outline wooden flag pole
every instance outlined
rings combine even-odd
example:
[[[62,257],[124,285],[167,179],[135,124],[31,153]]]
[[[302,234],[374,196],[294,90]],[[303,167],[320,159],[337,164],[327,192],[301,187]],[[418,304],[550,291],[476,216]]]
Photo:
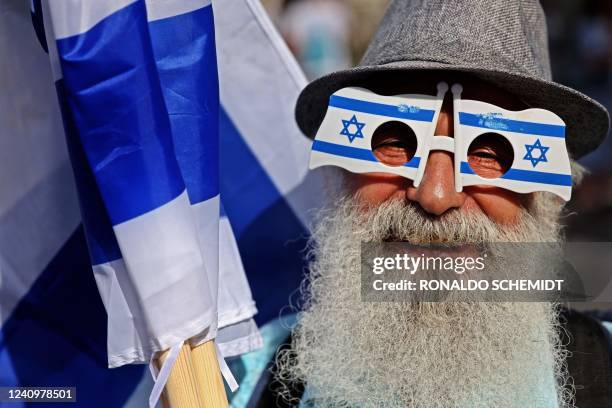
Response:
[[[164,408],[224,408],[229,407],[213,341],[209,341],[192,349],[187,343],[183,345],[168,378],[161,400]],[[157,360],[158,368],[163,364],[169,351],[165,351]]]
[[[199,408],[203,406],[200,400],[196,382],[191,354],[191,347],[187,344],[183,344],[177,358],[168,378],[161,398],[162,404],[165,408]],[[165,350],[160,356],[157,361],[158,369],[159,369],[167,357],[169,351]]]
[[[195,376],[198,386],[199,397],[203,403],[203,407],[210,408],[224,408],[228,407],[228,401],[225,390],[224,384],[219,365],[215,346],[212,340],[192,348],[192,359],[195,372]]]

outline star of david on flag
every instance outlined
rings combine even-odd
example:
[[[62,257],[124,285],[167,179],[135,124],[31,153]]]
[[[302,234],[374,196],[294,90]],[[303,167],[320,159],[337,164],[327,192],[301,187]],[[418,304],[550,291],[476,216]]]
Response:
[[[357,138],[363,138],[362,130],[366,124],[358,121],[354,114],[350,120],[346,120],[342,119],[343,128],[340,134],[348,137],[350,144]],[[352,125],[357,129],[352,133],[348,128]]]
[[[540,141],[538,138],[535,143],[531,145],[526,144],[525,147],[527,151],[523,159],[531,161],[532,167],[536,167],[539,162],[547,162],[546,154],[549,149],[550,148],[546,146],[542,146]],[[533,150],[539,150],[539,154],[535,158],[533,155]]]

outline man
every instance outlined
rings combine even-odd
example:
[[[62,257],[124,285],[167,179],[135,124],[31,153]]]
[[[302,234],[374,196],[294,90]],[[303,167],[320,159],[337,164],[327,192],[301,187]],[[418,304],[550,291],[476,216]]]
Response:
[[[563,239],[559,219],[564,203],[549,192],[520,193],[496,186],[475,185],[456,190],[453,153],[443,150],[430,151],[420,183],[386,172],[352,174],[344,170],[328,170],[336,186],[330,190],[333,207],[324,213],[312,236],[312,259],[303,294],[305,301],[290,338],[285,337],[278,322],[262,331],[270,340],[259,361],[271,361],[267,370],[244,360],[251,369],[240,399],[254,406],[503,407],[612,407],[610,365],[603,326],[591,318],[566,311],[551,303],[465,302],[461,303],[363,302],[360,295],[360,242],[406,241],[413,244],[480,242],[556,242]],[[551,81],[544,14],[536,0],[396,0],[391,4],[360,66],[315,80],[302,92],[297,105],[297,122],[306,135],[313,138],[326,112],[329,95],[346,86],[360,86],[381,95],[434,94],[437,82],[462,83],[465,99],[474,99],[514,111],[537,107],[557,113],[566,123],[566,141],[571,158],[576,159],[596,148],[608,132],[608,113],[602,106],[582,94]],[[412,139],[398,127],[388,126],[372,137],[372,152],[378,161],[392,166],[405,164],[415,152]],[[485,139],[469,148],[467,159],[472,170],[486,178],[497,178],[507,171],[509,162],[498,142]],[[454,114],[451,94],[445,95],[432,136],[454,137]],[[582,169],[572,161],[573,182],[580,180]],[[562,322],[570,332],[568,338],[560,328]],[[276,345],[284,343],[277,353]]]

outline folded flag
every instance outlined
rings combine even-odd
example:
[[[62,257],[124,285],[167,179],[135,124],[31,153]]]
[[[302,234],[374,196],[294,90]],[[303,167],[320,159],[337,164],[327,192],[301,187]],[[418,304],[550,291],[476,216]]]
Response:
[[[275,318],[287,307],[300,284],[305,266],[304,253],[312,217],[323,202],[321,175],[308,170],[310,142],[299,130],[294,118],[295,101],[307,81],[296,61],[258,0],[213,0],[219,69],[221,109],[220,115],[221,195],[223,206],[235,233],[241,256],[259,312],[255,318],[262,323]]]
[[[165,2],[146,1],[152,45],[163,93],[171,124],[175,151],[198,227],[202,254],[219,254],[219,256],[205,256],[206,269],[219,273],[208,273],[211,288],[219,288],[211,293],[216,299],[219,332],[217,336],[217,342],[224,357],[239,355],[259,347],[262,341],[253,318],[257,312],[229,221],[220,207],[219,192],[219,91],[213,10],[210,0]],[[204,335],[203,340],[211,339],[216,331],[210,330]]]
[[[40,45],[32,28],[29,4],[21,0],[6,0],[0,7],[0,84],[0,206],[0,385],[16,387],[20,386],[77,387],[77,401],[74,406],[93,407],[146,406],[151,383],[144,365],[129,365],[109,370],[107,356],[107,316],[94,279],[84,235],[72,168],[68,155],[58,101],[47,55]],[[14,402],[7,406],[24,407],[32,403]],[[142,378],[149,381],[139,387]]]
[[[2,65],[0,75],[3,86],[0,128],[10,137],[2,138],[0,173],[0,317],[0,382],[4,385],[26,386],[36,384],[78,387],[77,406],[143,406],[147,401],[151,383],[141,365],[117,366],[131,362],[147,362],[157,343],[142,335],[148,322],[141,303],[128,300],[138,292],[149,293],[131,278],[131,267],[141,266],[160,253],[145,254],[141,247],[153,239],[136,223],[161,212],[175,203],[192,222],[180,222],[180,239],[190,240],[189,249],[199,251],[206,278],[203,284],[211,287],[208,265],[218,261],[217,317],[200,333],[202,342],[217,328],[216,341],[224,356],[236,355],[257,347],[261,341],[253,317],[257,310],[244,275],[243,263],[249,274],[262,322],[276,316],[300,282],[309,214],[307,210],[320,203],[312,190],[318,182],[316,175],[306,176],[309,144],[293,123],[293,103],[306,80],[258,1],[214,2],[222,107],[214,107],[215,70],[210,69],[213,45],[211,8],[206,1],[149,2],[129,19],[121,19],[121,13],[141,6],[132,1],[74,2],[56,5],[67,20],[57,25],[68,34],[51,43],[53,75],[49,72],[45,54],[36,41],[26,5],[16,0],[4,2],[0,31]],[[106,196],[123,188],[98,175],[138,156],[137,164],[124,171],[133,180],[141,180],[143,163],[160,172],[144,183],[163,181],[167,189],[118,197],[134,205],[135,212],[123,216],[107,207]],[[215,126],[212,112],[219,109],[221,217],[206,217],[219,202],[213,178],[202,177],[211,162],[198,161],[199,170],[186,168],[182,154],[205,154],[216,143],[212,137],[195,140],[192,133]],[[117,75],[104,77],[101,71],[110,60],[93,64],[104,43],[90,35],[103,33],[104,41],[120,38],[126,29],[140,39],[134,52],[119,52],[135,42],[117,40],[117,55],[126,64],[110,66]],[[115,119],[109,112],[129,112],[144,127],[134,134],[121,131],[122,114]],[[47,45],[38,1],[31,2],[36,31],[43,46]],[[100,141],[107,161],[90,162],[104,153],[87,150],[80,132],[84,129],[90,147]],[[106,131],[113,136],[106,142],[129,141],[115,149],[95,138]],[[159,146],[171,145],[175,154],[146,142],[154,134]],[[142,97],[136,108],[125,101],[130,93]],[[128,262],[123,246],[139,257],[137,262]],[[79,79],[77,73],[85,64],[92,74]],[[148,121],[138,114],[161,114],[165,104],[165,114]],[[46,26],[48,39],[56,37],[54,24]],[[134,90],[145,83],[153,84],[142,95]],[[218,227],[218,239],[203,240],[209,233]],[[93,98],[103,96],[98,117]],[[56,90],[60,98],[65,123],[60,120]],[[99,383],[105,383],[113,392],[99,393]],[[209,256],[213,245],[218,245],[219,259]],[[108,23],[115,17],[124,24],[121,29]],[[146,62],[135,62],[133,53],[146,57]],[[194,228],[197,242],[182,234],[186,230],[193,235]],[[202,298],[194,306],[214,305]],[[177,140],[176,130],[184,130],[184,139]],[[169,33],[175,35],[172,42],[162,42]],[[147,211],[146,201],[160,203]],[[68,89],[63,66],[71,77]],[[154,85],[153,67],[160,84]],[[199,185],[189,174],[205,181]],[[99,179],[109,183],[102,190]],[[67,55],[61,61],[59,48]],[[187,257],[195,265],[198,257]],[[170,262],[156,267],[172,267]],[[91,279],[91,263],[96,281]]]
[[[219,250],[227,256],[238,256],[227,227],[222,231],[224,246],[219,248],[218,135],[218,98],[213,17],[210,3],[206,1],[170,2],[118,1],[94,5],[80,1],[49,3],[45,23],[49,49],[63,111],[70,149],[76,158],[82,150],[83,163],[92,171],[90,182],[99,193],[99,209],[108,214],[108,223],[101,228],[109,239],[103,252],[114,254],[108,259],[92,259],[99,276],[97,280],[109,317],[109,365],[149,361],[156,352],[174,347],[188,339],[195,345],[216,338],[218,328]],[[243,353],[259,346],[261,341],[252,317],[256,311],[241,268],[232,268],[232,280],[222,279],[222,293],[231,293],[249,308],[236,309],[235,302],[221,303],[219,310],[224,316],[223,325],[229,327],[222,338],[228,355]],[[85,221],[87,235],[102,234],[89,228]],[[88,242],[102,242],[89,236]],[[229,260],[233,267],[241,263]]]

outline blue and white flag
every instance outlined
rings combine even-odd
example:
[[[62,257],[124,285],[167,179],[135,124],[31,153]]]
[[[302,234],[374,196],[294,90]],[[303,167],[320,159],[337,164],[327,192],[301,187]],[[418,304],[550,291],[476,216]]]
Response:
[[[310,169],[328,165],[336,165],[355,173],[374,172],[387,172],[399,175],[419,182],[421,178],[442,102],[448,86],[440,86],[437,95],[419,95],[413,94],[397,96],[379,95],[364,88],[352,87],[343,88],[330,95],[327,112],[313,142],[310,160]],[[413,156],[408,158],[407,162],[394,167],[380,161],[373,152],[373,140],[377,130],[390,122],[404,124],[406,129],[412,130],[416,148]]]
[[[215,82],[211,7],[202,1],[130,1],[88,2],[88,8],[52,3],[58,9],[46,17],[65,16],[67,21],[46,29],[48,38],[56,38],[53,76],[47,58],[34,36],[26,3],[10,0],[0,8],[0,58],[0,79],[4,88],[0,103],[1,150],[0,175],[0,384],[22,386],[38,385],[77,386],[77,406],[146,406],[152,382],[141,364],[107,369],[131,362],[146,361],[152,351],[183,337],[172,327],[170,339],[160,335],[156,341],[141,335],[148,311],[128,300],[137,293],[153,295],[145,303],[161,309],[155,289],[163,286],[157,281],[142,286],[129,274],[150,268],[146,273],[176,278],[179,287],[191,276],[167,274],[176,264],[156,261],[168,256],[194,272],[199,266],[207,272],[197,284],[214,292],[214,279],[208,273],[218,261],[218,298],[201,296],[188,306],[201,310],[217,307],[216,314],[198,314],[196,320],[202,323],[201,340],[210,337],[217,322],[216,340],[224,356],[240,354],[258,346],[261,341],[252,317],[257,311],[241,266],[247,270],[262,322],[277,316],[301,278],[304,241],[307,237],[308,211],[317,200],[310,187],[316,180],[306,178],[309,141],[301,135],[293,119],[293,104],[306,80],[257,1],[214,2],[222,107],[209,104],[216,97],[208,84]],[[219,109],[220,185],[197,183],[198,169],[187,168],[189,153],[199,154],[215,140],[177,140],[176,132],[214,127],[213,109]],[[166,189],[126,192],[103,174],[117,167],[144,189],[159,181]],[[104,53],[99,34],[107,41],[116,41],[111,58],[121,57],[124,65],[87,64]],[[112,148],[95,137],[103,132],[114,135],[106,141],[129,140]],[[130,125],[140,121],[142,132],[121,132],[121,122]],[[217,211],[219,186],[222,200],[221,218],[205,216]],[[154,177],[142,179],[143,166],[157,170]],[[175,216],[183,220],[167,230],[161,226]],[[161,333],[170,320],[159,319],[153,328]],[[119,201],[107,208],[107,198],[118,192]],[[137,107],[126,102],[129,95],[139,95]],[[64,121],[63,127],[56,92],[60,92]],[[164,42],[164,32],[175,34],[174,42]],[[93,99],[109,90],[101,105]],[[192,34],[196,40],[188,47],[181,47]],[[85,65],[91,76],[75,74]],[[202,240],[218,229],[218,239]],[[156,144],[140,143],[155,134]],[[102,69],[112,69],[115,76],[104,76]],[[143,250],[154,239],[157,249]],[[126,33],[133,34],[129,41],[118,41]],[[137,43],[132,53],[119,51]],[[189,76],[184,72],[198,68],[197,75]],[[200,161],[202,172],[212,163]],[[67,153],[64,128],[70,149],[70,161]],[[111,20],[125,24],[113,28]],[[88,248],[94,268],[93,280]],[[146,84],[146,92],[135,91]],[[43,30],[37,30],[44,43]]]
[[[28,1],[6,0],[0,7],[0,138],[0,386],[75,386],[78,394],[75,406],[91,407],[146,406],[151,386],[150,376],[143,365],[131,365],[109,370],[107,356],[107,317],[91,271],[91,265],[84,236],[72,169],[68,155],[58,101],[47,55],[41,47],[33,30]],[[30,403],[16,402],[0,406],[23,407]]]
[[[434,137],[437,120],[448,86],[445,82],[439,82],[436,95],[420,94],[380,95],[367,89],[358,87],[348,87],[337,90],[330,97],[326,113],[313,142],[310,164],[311,168],[332,165],[357,173],[387,172],[411,179],[417,187],[424,174],[430,151],[441,150],[454,154],[455,166],[455,190],[460,193],[464,186],[481,185],[496,186],[520,193],[543,191],[552,192],[567,201],[571,198],[572,179],[569,156],[565,142],[565,124],[559,116],[548,110],[533,108],[513,112],[479,100],[461,99],[462,86],[455,83],[452,88],[454,109],[454,137]],[[492,139],[503,146],[497,154],[510,158],[507,168],[497,174],[482,175],[471,167],[468,158],[472,146],[481,136]],[[413,148],[406,150],[405,162],[396,162],[377,157],[374,151],[374,142],[378,133],[385,130],[387,126],[400,126],[403,130],[404,142]]]
[[[237,239],[241,255],[259,312],[255,319],[262,323],[278,317],[290,301],[300,284],[305,266],[304,252],[312,217],[322,205],[323,192],[320,174],[308,171],[310,140],[302,135],[294,119],[295,100],[308,81],[258,0],[214,0],[221,103],[220,136],[221,198]]]
[[[152,44],[164,96],[173,131],[175,152],[180,166],[198,226],[202,253],[218,253],[219,257],[205,257],[208,270],[219,271],[218,275],[209,273],[211,287],[217,287],[218,291],[213,294],[216,298],[219,333],[216,340],[224,357],[239,355],[259,347],[262,341],[253,318],[257,312],[244,271],[233,233],[224,212],[220,211],[219,184],[219,97],[213,9],[209,0],[170,2],[146,0]],[[215,333],[213,329],[205,334],[203,340],[211,339]]]
[[[572,176],[569,156],[565,140],[566,127],[564,121],[555,113],[542,109],[533,108],[520,111],[509,111],[484,102],[472,100],[459,100],[456,116],[460,145],[456,145],[455,167],[460,186],[481,185],[490,185],[504,188],[521,193],[530,193],[536,191],[546,191],[556,194],[568,202],[571,197]],[[513,151],[513,158],[511,166],[503,175],[496,179],[487,179],[476,174],[469,164],[467,157],[467,149],[476,138],[485,133],[493,133],[509,142]]]
[[[76,0],[62,3],[49,2],[45,23],[49,49],[64,114],[64,121],[74,162],[84,164],[77,171],[77,185],[99,190],[99,201],[91,191],[81,193],[85,225],[98,285],[109,316],[109,364],[113,366],[150,360],[156,352],[176,346],[197,335],[201,342],[215,338],[217,331],[218,215],[217,90],[213,23],[210,4],[203,2],[151,2],[148,12],[144,1],[118,1],[92,4]],[[98,219],[107,212],[109,223],[87,223],[89,217]],[[79,174],[86,174],[88,168],[92,173],[89,179],[79,183]]]

